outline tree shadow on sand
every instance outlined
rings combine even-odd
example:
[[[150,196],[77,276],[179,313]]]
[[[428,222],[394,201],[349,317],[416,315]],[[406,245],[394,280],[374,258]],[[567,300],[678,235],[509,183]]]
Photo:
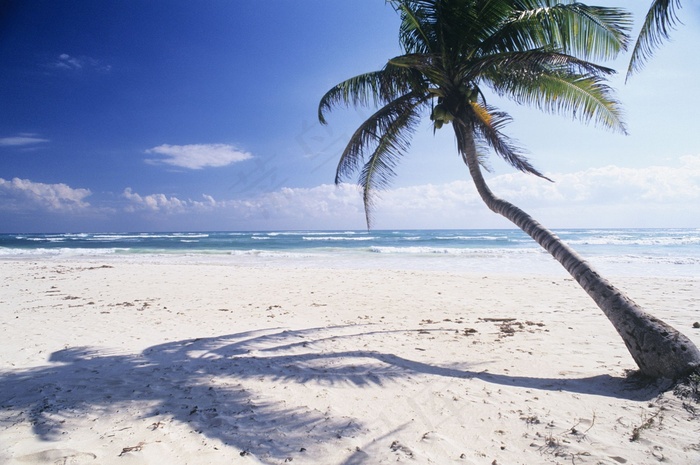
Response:
[[[564,379],[510,376],[432,365],[376,350],[334,350],[333,345],[340,339],[355,338],[365,342],[388,336],[391,331],[372,331],[370,327],[355,326],[316,328],[297,331],[274,329],[244,332],[216,337],[176,341],[151,347],[136,355],[111,354],[103,350],[87,348],[71,348],[55,352],[49,357],[50,364],[42,367],[0,372],[0,423],[4,430],[19,422],[29,421],[38,438],[48,441],[59,439],[66,426],[59,418],[91,414],[109,415],[116,407],[139,402],[147,406],[138,411],[138,416],[146,420],[165,418],[184,424],[206,437],[220,439],[224,444],[254,455],[265,463],[277,463],[299,449],[299,444],[323,443],[350,436],[362,427],[361,420],[302,407],[289,407],[295,403],[268,396],[245,385],[246,381],[259,380],[283,383],[315,383],[328,386],[349,384],[360,387],[388,383],[394,379],[419,374],[435,377],[481,380],[488,383],[539,390],[553,390],[648,401],[660,392],[656,388],[636,389],[624,378],[606,375],[584,378]],[[373,345],[352,344],[357,347]]]

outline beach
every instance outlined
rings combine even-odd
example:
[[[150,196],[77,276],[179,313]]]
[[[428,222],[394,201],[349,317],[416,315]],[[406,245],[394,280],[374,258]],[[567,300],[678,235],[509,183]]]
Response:
[[[658,385],[642,385],[626,377],[635,366],[623,343],[602,313],[571,279],[562,273],[451,271],[384,267],[306,266],[304,261],[258,262],[144,255],[136,257],[25,257],[0,260],[0,326],[4,338],[0,351],[0,464],[209,464],[226,463],[371,464],[400,462],[423,464],[595,464],[700,463],[700,423],[691,406]],[[674,326],[699,344],[700,276],[618,276],[611,280],[650,312]]]

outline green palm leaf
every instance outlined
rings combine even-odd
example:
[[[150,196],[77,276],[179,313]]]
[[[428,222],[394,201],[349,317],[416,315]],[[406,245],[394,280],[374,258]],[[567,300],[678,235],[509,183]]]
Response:
[[[628,34],[632,26],[632,18],[630,14],[620,9],[596,7],[576,2],[561,2],[554,0],[521,0],[522,9],[513,13],[512,19],[503,25],[502,29],[489,40],[484,42],[484,51],[497,50],[521,50],[542,48],[550,50],[557,50],[586,59],[611,59],[628,47]]]
[[[483,70],[481,76],[498,94],[508,97],[521,104],[528,105],[553,114],[567,114],[584,122],[592,122],[603,127],[625,133],[625,126],[622,120],[622,111],[619,102],[612,97],[613,90],[605,84],[604,74],[612,74],[613,70],[567,59],[559,55],[552,55],[549,60],[546,56],[533,59],[525,59],[523,66],[510,66],[498,60],[493,60],[490,67]]]
[[[502,128],[509,123],[512,119],[507,113],[500,111],[493,107],[489,106],[484,107],[474,102],[475,112],[476,118],[471,119],[473,126],[471,129],[475,136],[477,142],[482,142],[491,148],[509,164],[520,171],[536,175],[545,179],[549,179],[537,170],[527,159],[522,149],[511,139],[501,132]],[[455,122],[455,131],[464,131],[465,126]],[[466,151],[460,149],[460,153],[464,156]]]
[[[339,105],[350,106],[364,106],[384,104],[422,85],[423,81],[420,75],[414,71],[403,67],[395,66],[389,63],[384,69],[359,75],[344,81],[331,88],[321,99],[318,109],[318,117],[321,124],[326,124],[325,114],[334,107]]]
[[[354,173],[363,165],[366,153],[371,152],[378,156],[384,153],[390,158],[399,157],[408,147],[408,138],[403,134],[411,134],[419,120],[420,114],[416,111],[425,101],[413,92],[394,100],[377,111],[371,116],[354,132],[342,154],[336,172],[336,183],[342,182],[345,177]],[[387,171],[383,179],[388,179],[390,173]],[[387,162],[386,167],[395,165]]]
[[[377,190],[387,187],[395,175],[394,169],[401,157],[405,155],[410,145],[411,137],[420,121],[420,107],[425,104],[425,98],[420,94],[410,93],[395,100],[381,108],[371,116],[356,130],[340,158],[336,173],[336,183],[340,183],[346,175],[356,172],[364,162],[360,175],[359,183],[363,190],[363,196],[367,225],[371,225],[373,198]],[[366,153],[372,152],[365,163]]]
[[[637,40],[634,46],[627,73],[627,78],[642,69],[655,50],[662,44],[664,40],[668,40],[670,36],[670,32],[676,25],[679,21],[675,10],[681,8],[681,4],[680,0],[655,0],[652,4],[646,16]]]

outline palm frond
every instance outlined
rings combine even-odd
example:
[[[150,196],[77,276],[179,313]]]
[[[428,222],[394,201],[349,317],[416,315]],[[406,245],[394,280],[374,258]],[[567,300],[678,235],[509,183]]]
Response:
[[[380,139],[376,148],[363,168],[360,177],[359,182],[363,190],[363,200],[367,227],[371,229],[375,192],[388,186],[395,175],[394,169],[398,162],[407,152],[410,145],[412,135],[420,120],[420,115],[414,109],[398,116]]]
[[[377,98],[380,76],[383,71],[376,71],[359,75],[346,80],[334,86],[321,98],[318,109],[318,119],[323,124],[327,124],[324,114],[336,106],[341,105],[367,106]]]
[[[606,67],[566,54],[555,51],[549,51],[542,49],[535,49],[522,52],[509,52],[492,54],[470,61],[461,67],[459,73],[465,79],[469,81],[477,80],[481,75],[508,75],[510,80],[514,76],[526,76],[549,72],[550,70],[567,69],[570,73],[581,74],[585,73],[599,75],[611,75],[617,73],[614,69]]]
[[[363,166],[358,181],[363,190],[363,199],[368,229],[371,225],[373,201],[376,191],[387,187],[395,175],[394,169],[400,158],[404,156],[410,145],[411,137],[420,121],[420,109],[430,97],[420,93],[410,93],[395,100],[381,108],[371,116],[355,131],[341,157],[336,172],[336,184],[342,182],[343,178],[357,171],[365,159],[365,154],[371,152]]]
[[[395,57],[389,60],[389,65],[414,71],[419,73],[430,81],[433,85],[440,86],[445,83],[445,74],[442,66],[440,57],[430,54],[406,54],[401,56]]]
[[[627,79],[633,74],[640,71],[651,57],[653,53],[664,41],[669,39],[670,33],[680,21],[675,10],[681,8],[681,4],[680,0],[654,0],[646,16],[637,40],[633,49],[627,73]]]
[[[586,123],[590,122],[615,131],[626,133],[620,104],[613,96],[613,91],[605,82],[604,77],[594,73],[582,73],[572,72],[566,67],[549,67],[541,72],[532,71],[526,72],[504,69],[493,69],[482,75],[497,93],[524,105],[531,105],[543,111],[555,114],[568,114],[574,118]]]
[[[490,173],[494,172],[493,171],[493,167],[489,162],[489,152],[490,148],[482,139],[475,140],[476,154],[477,160],[482,169]]]
[[[399,32],[400,41],[406,53],[430,53],[432,40],[430,36],[431,32],[426,26],[431,23],[426,16],[432,13],[431,4],[425,5],[419,1],[406,1],[390,0],[395,9],[399,13],[402,20]]]
[[[585,59],[611,59],[627,48],[629,41],[629,32],[632,26],[632,16],[622,9],[591,6],[576,2],[561,2],[557,0],[519,0],[520,8],[502,25],[500,30],[484,41],[480,49],[481,55],[506,51],[522,51],[542,48],[550,50],[556,50]]]
[[[382,70],[362,74],[346,80],[333,87],[321,98],[318,109],[318,119],[323,124],[327,124],[325,114],[336,106],[371,106],[383,105],[412,90],[422,86],[423,79],[418,71],[397,66],[388,63]]]
[[[340,183],[348,176],[359,170],[365,160],[365,154],[369,152],[386,151],[395,147],[403,149],[408,147],[387,145],[394,137],[397,142],[403,141],[400,132],[405,131],[411,132],[414,128],[416,120],[419,116],[416,110],[428,97],[418,93],[409,93],[389,103],[378,110],[359,126],[350,139],[340,158],[336,171],[335,183]],[[403,127],[400,122],[404,122]]]
[[[498,111],[495,107],[482,105],[473,101],[471,114],[468,120],[476,137],[477,142],[483,142],[489,146],[503,159],[509,164],[520,171],[532,174],[550,180],[541,173],[529,162],[522,149],[511,139],[502,133],[502,128],[513,119],[506,112]],[[459,148],[460,146],[460,136],[459,131],[469,127],[465,122],[464,118],[454,122]],[[460,153],[464,156],[466,152],[460,148]]]

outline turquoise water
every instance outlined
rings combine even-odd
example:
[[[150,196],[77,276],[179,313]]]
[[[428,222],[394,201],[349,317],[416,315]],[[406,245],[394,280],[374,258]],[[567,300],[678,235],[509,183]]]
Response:
[[[538,272],[547,273],[559,271],[559,266],[527,236],[519,230],[398,230],[394,231],[318,231],[122,233],[4,234],[0,235],[0,258],[38,258],[117,257],[180,258],[189,261],[214,261],[235,264],[251,264],[330,267],[386,267],[402,269],[431,269],[457,271]],[[599,269],[607,269],[617,274],[673,276],[700,276],[700,229],[568,229],[554,232]]]

